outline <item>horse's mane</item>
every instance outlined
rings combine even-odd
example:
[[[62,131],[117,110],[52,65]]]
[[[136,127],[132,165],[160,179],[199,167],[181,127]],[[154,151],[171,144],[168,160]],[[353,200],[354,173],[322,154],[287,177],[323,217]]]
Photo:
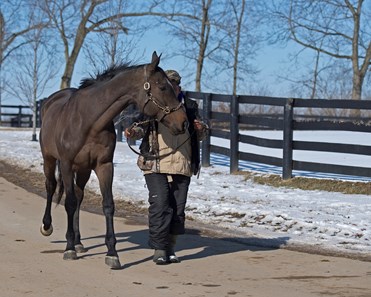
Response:
[[[93,76],[92,76],[88,78],[83,78],[80,82],[79,89],[81,89],[86,88],[95,84],[99,82],[106,81],[110,80],[111,79],[119,73],[127,70],[139,67],[141,65],[135,66],[130,65],[130,63],[121,63],[119,64],[113,65],[101,72],[96,73],[94,78]]]

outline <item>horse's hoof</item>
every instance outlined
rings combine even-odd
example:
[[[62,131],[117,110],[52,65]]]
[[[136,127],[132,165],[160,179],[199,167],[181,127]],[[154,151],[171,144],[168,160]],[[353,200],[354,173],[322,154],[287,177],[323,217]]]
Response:
[[[42,235],[46,236],[50,236],[53,232],[53,228],[52,223],[49,228],[49,229],[46,230],[44,227],[44,224],[42,224],[40,228],[40,231]]]
[[[110,268],[115,269],[120,269],[121,267],[121,265],[118,257],[116,256],[106,256],[105,259],[105,264],[109,266]]]
[[[77,253],[85,253],[89,250],[87,249],[81,244],[77,244],[76,246],[75,244],[75,249]]]
[[[76,251],[72,250],[68,250],[64,252],[63,259],[66,260],[76,260],[77,258],[77,256]]]

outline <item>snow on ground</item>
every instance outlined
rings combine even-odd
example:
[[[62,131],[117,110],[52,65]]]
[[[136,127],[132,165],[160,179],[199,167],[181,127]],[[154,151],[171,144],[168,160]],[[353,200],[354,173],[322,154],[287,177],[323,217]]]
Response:
[[[265,238],[280,241],[287,245],[299,244],[336,251],[354,253],[371,254],[371,195],[348,195],[334,192],[316,191],[305,191],[296,189],[278,188],[256,184],[249,180],[245,180],[243,176],[229,174],[228,162],[221,156],[214,155],[211,159],[213,166],[206,168],[202,168],[199,179],[193,176],[190,188],[187,206],[187,215],[193,219],[213,226],[224,227],[231,231],[247,237]],[[114,199],[122,199],[147,208],[147,192],[142,174],[136,165],[136,156],[128,147],[126,143],[118,143],[114,159],[115,172],[113,185]],[[0,128],[0,159],[42,173],[42,159],[38,142],[31,142],[31,130],[21,130]],[[89,189],[99,192],[97,177],[93,174],[87,185]],[[249,167],[246,161],[241,166]],[[369,180],[363,179],[361,185]],[[348,134],[346,140],[351,141]],[[251,165],[253,169],[260,169]]]

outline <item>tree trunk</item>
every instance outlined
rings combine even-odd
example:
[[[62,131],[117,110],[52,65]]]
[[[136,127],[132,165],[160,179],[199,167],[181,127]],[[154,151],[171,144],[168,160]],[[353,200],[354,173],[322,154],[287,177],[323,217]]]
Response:
[[[357,100],[361,100],[362,96],[362,85],[363,79],[359,73],[354,73],[353,76],[353,80],[352,95],[352,99]]]
[[[233,95],[236,96],[237,94],[237,82],[238,74],[239,54],[240,42],[241,34],[243,19],[245,11],[245,0],[242,0],[241,8],[239,16],[236,15],[237,26],[236,39],[236,45],[234,51],[234,55],[233,76]]]
[[[363,79],[360,74],[359,71],[355,71],[355,73],[353,73],[353,78],[352,95],[352,99],[355,100],[361,100],[362,96],[362,83]],[[352,116],[355,117],[360,117],[361,115],[361,111],[358,109],[353,109],[352,112]]]
[[[201,92],[201,80],[203,65],[205,59],[205,55],[209,38],[210,30],[210,25],[209,16],[208,16],[210,5],[211,7],[212,0],[208,0],[207,3],[203,3],[202,23],[201,26],[202,26],[200,36],[199,55],[197,61],[197,68],[195,86],[195,91],[197,92]]]
[[[73,61],[71,57],[69,57],[65,67],[63,75],[61,81],[60,89],[69,88],[71,85],[71,81],[75,63],[76,59]]]
[[[85,26],[87,22],[88,17],[85,17],[80,23],[78,28],[76,34],[72,51],[70,55],[68,53],[68,48],[65,48],[66,57],[66,64],[62,78],[61,85],[61,89],[65,88],[69,88],[71,85],[71,81],[74,70],[75,65],[80,51],[83,45],[85,39],[89,31],[87,30]]]

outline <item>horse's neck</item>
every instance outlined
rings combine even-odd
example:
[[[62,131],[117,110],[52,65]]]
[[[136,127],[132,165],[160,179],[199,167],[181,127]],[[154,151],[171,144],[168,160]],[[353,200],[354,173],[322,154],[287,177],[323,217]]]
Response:
[[[99,86],[90,90],[91,94],[89,94],[90,100],[88,104],[91,111],[90,119],[92,120],[92,130],[99,132],[105,127],[124,109],[130,104],[135,103],[134,100],[138,95],[139,92],[138,84],[133,82],[134,81],[130,73],[123,73]]]
[[[97,133],[101,131],[111,122],[112,122],[115,117],[124,109],[128,106],[131,101],[131,96],[122,96],[124,97],[120,97],[120,99],[115,101],[112,105],[110,105],[108,109],[99,117],[97,119],[93,124],[91,130],[92,134],[93,132]]]

